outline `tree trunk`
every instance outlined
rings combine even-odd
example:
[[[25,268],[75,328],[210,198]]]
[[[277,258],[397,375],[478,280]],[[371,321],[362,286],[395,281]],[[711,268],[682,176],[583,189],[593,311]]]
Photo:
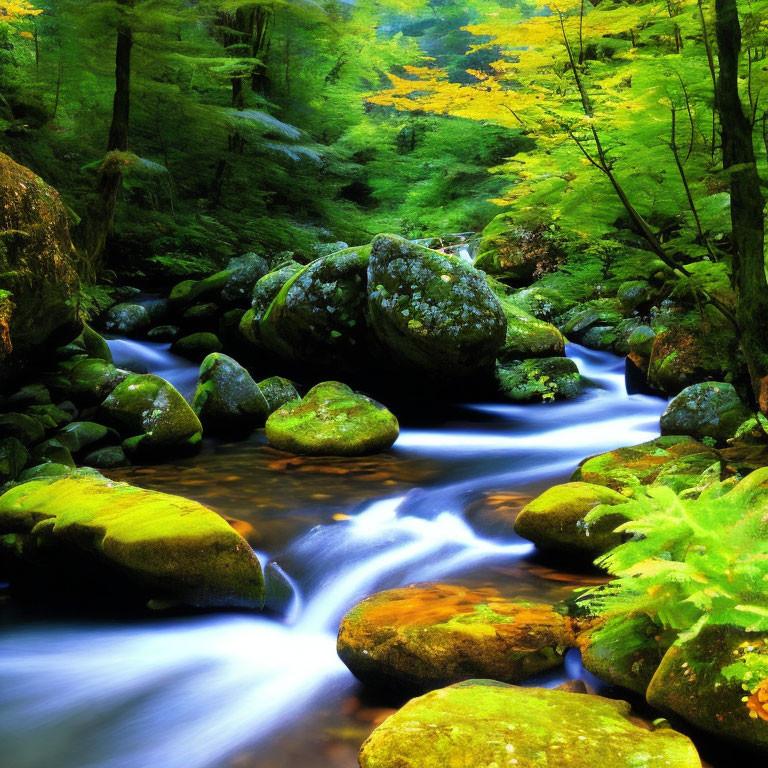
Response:
[[[119,154],[127,152],[130,108],[131,55],[133,44],[133,31],[124,18],[118,25],[115,58],[115,89],[112,118],[107,141],[107,155],[99,168],[94,200],[90,207],[89,214],[84,220],[85,228],[85,248],[92,275],[98,274],[109,232],[112,227],[117,197],[122,185],[122,175],[123,161]],[[135,0],[116,0],[121,9],[132,10]]]
[[[768,412],[768,288],[765,272],[763,200],[753,144],[752,126],[745,114],[739,93],[739,60],[741,48],[741,32],[736,0],[716,0],[716,32],[720,69],[717,98],[722,135],[724,167],[730,178],[731,214],[734,246],[733,261],[733,280],[738,299],[737,319],[741,335],[741,346],[747,362],[755,400],[764,413]]]

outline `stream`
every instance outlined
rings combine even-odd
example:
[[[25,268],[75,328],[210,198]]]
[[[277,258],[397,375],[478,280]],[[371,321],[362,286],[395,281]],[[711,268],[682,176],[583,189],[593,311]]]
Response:
[[[3,768],[219,768],[353,768],[360,743],[388,712],[389,703],[370,701],[335,654],[335,636],[341,616],[358,600],[375,591],[416,582],[435,580],[496,588],[505,596],[544,600],[564,599],[575,585],[594,582],[597,576],[563,573],[537,557],[532,546],[512,533],[514,514],[526,500],[553,483],[564,481],[585,456],[655,438],[664,400],[626,391],[623,359],[570,344],[568,354],[595,385],[576,401],[542,405],[476,404],[456,407],[440,419],[404,425],[399,440],[388,454],[356,459],[291,457],[268,447],[261,432],[238,444],[205,439],[200,456],[154,467],[135,467],[109,472],[110,477],[194,498],[235,519],[264,564],[287,575],[296,590],[279,615],[226,613],[128,621],[124,618],[55,619],[30,615],[0,600],[0,739]],[[110,344],[117,365],[160,374],[189,396],[195,384],[196,368],[168,353],[168,345],[114,339]],[[577,653],[570,652],[564,668],[530,682],[551,687],[583,674]]]

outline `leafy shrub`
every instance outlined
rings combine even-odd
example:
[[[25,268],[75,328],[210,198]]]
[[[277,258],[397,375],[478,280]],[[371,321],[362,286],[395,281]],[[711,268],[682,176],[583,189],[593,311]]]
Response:
[[[734,627],[748,633],[768,633],[768,468],[760,469],[742,480],[717,481],[714,477],[704,477],[702,486],[677,494],[668,487],[635,488],[634,496],[621,509],[629,520],[616,529],[633,537],[596,561],[614,577],[610,583],[583,591],[578,603],[592,614],[608,619],[598,633],[621,652],[630,653],[645,644],[649,619],[659,635],[680,644],[695,638],[705,627],[722,626]],[[722,673],[730,680],[737,680],[749,688],[768,677],[768,658],[760,642],[740,655]],[[586,519],[588,525],[616,511],[612,506],[597,506]]]

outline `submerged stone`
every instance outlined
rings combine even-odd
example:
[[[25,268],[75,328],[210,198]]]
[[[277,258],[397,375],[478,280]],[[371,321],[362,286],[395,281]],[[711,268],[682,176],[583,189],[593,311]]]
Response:
[[[515,533],[531,541],[542,550],[559,552],[574,556],[585,556],[591,560],[619,545],[625,537],[615,532],[615,528],[627,520],[620,512],[620,505],[626,502],[626,497],[609,488],[582,482],[571,482],[550,488],[523,508],[515,521]],[[603,518],[596,523],[588,526],[584,523],[586,516],[598,505],[617,506],[617,513]]]
[[[395,589],[376,594],[362,601],[343,618],[336,644],[339,656],[354,674],[365,683],[401,692],[422,692],[478,676],[509,682],[519,682],[562,663],[564,652],[575,643],[569,619],[552,606],[506,600],[494,589],[470,589],[444,584],[435,584]]]
[[[488,285],[485,275],[462,261],[413,244],[396,236],[381,235],[373,242],[368,270],[368,305],[371,323],[379,339],[391,355],[395,364],[441,378],[452,378],[476,375],[486,368],[490,368],[505,340],[507,324],[501,304]]]
[[[206,430],[221,433],[246,433],[264,425],[268,414],[268,404],[259,387],[245,368],[230,357],[218,353],[207,356],[201,365],[197,387],[194,396],[192,407]]]
[[[565,691],[515,687],[489,680],[473,680],[431,692],[411,701],[377,728],[361,748],[359,759],[361,768],[510,768],[593,768],[599,766],[617,768],[700,768],[701,761],[693,744],[687,737],[668,728],[650,731],[631,720],[631,706],[625,702]]]
[[[233,607],[260,608],[265,597],[260,566],[248,543],[217,514],[194,501],[109,481],[91,470],[81,470],[58,479],[40,480],[17,486],[0,497],[0,547],[12,562],[11,583],[35,576],[30,570],[55,568],[48,578],[70,579],[78,575],[128,582],[146,597],[157,601],[172,601],[203,608]],[[80,584],[85,597],[89,583]]]
[[[271,445],[279,449],[299,454],[314,455],[359,456],[384,451],[391,447],[399,435],[399,426],[396,417],[381,404],[363,395],[354,392],[347,386],[338,382],[325,382],[316,386],[307,393],[303,399],[289,402],[271,414],[266,424],[266,436]]]

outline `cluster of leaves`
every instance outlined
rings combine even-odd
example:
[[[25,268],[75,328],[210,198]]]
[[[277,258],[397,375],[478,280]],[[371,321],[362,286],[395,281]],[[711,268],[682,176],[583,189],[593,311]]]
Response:
[[[614,578],[608,584],[586,590],[579,600],[584,607],[607,620],[604,631],[627,652],[643,645],[648,622],[680,644],[694,639],[705,627],[722,626],[735,627],[749,633],[768,633],[768,469],[757,470],[742,481],[719,481],[705,475],[700,486],[678,495],[667,486],[635,487],[633,496],[621,509],[628,519],[618,530],[632,537],[596,562]],[[758,668],[768,667],[768,655],[756,651],[744,654],[726,670],[730,679],[759,682]],[[598,506],[587,517],[587,525],[616,512],[614,507]]]
[[[497,51],[499,55],[486,68],[469,69],[470,83],[430,60],[390,76],[391,87],[371,99],[404,111],[421,110],[499,124],[535,137],[535,148],[495,167],[510,183],[497,202],[511,208],[518,225],[533,227],[555,223],[570,236],[578,236],[589,246],[619,247],[638,243],[614,184],[618,184],[669,253],[681,263],[728,260],[730,232],[728,180],[723,176],[715,95],[716,67],[713,1],[693,0],[623,2],[615,0],[523,0],[515,6],[486,0],[475,4],[479,18],[464,28],[476,38],[472,53]],[[740,3],[744,50],[743,99],[749,110],[762,174],[768,172],[768,135],[762,128],[768,121],[763,95],[768,83],[768,69],[764,65],[768,31],[768,5],[761,1]]]

